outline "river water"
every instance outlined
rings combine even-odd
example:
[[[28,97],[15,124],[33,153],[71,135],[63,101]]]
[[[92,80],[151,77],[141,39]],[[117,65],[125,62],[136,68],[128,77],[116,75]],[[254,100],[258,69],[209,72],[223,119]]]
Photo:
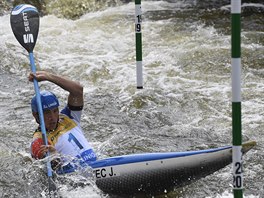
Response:
[[[207,6],[196,1],[146,1],[142,1],[143,21],[143,61],[144,89],[136,90],[134,15],[135,6],[133,2],[121,3],[86,13],[74,19],[69,19],[58,14],[58,9],[52,9],[52,3],[48,8],[53,11],[41,17],[38,40],[34,50],[35,60],[38,68],[67,76],[80,82],[85,88],[85,107],[82,119],[82,125],[85,133],[100,158],[133,153],[195,150],[211,148],[232,144],[231,109],[230,7],[229,3],[223,5]],[[44,197],[46,182],[45,165],[41,162],[32,160],[28,150],[34,129],[36,125],[30,111],[30,100],[34,92],[32,83],[27,82],[27,75],[30,69],[28,55],[16,40],[11,30],[9,13],[5,13],[0,18],[0,113],[1,117],[0,134],[0,197]],[[263,99],[264,79],[264,3],[244,3],[242,19],[242,116],[243,141],[256,140],[258,145],[244,157],[244,197],[257,198],[264,198],[264,103]],[[231,165],[188,186],[160,196],[165,197],[209,197],[232,197],[232,171]],[[95,187],[93,179],[85,179],[77,174],[72,176],[61,176],[56,179],[63,197],[94,198],[110,197]],[[41,83],[39,88],[53,90],[63,104],[67,97],[63,90],[49,83]],[[71,10],[71,5],[62,5]]]

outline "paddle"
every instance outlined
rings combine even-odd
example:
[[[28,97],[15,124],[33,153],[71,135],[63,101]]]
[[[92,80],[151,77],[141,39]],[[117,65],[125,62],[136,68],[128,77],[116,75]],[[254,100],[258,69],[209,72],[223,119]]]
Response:
[[[14,7],[11,13],[11,19],[10,17],[11,27],[13,32],[16,38],[21,45],[28,51],[31,67],[31,71],[36,75],[36,69],[33,52],[36,43],[39,30],[39,14],[37,9],[33,6],[26,4],[21,4],[15,7]],[[45,125],[42,106],[40,93],[37,79],[34,79],[34,86],[37,102],[39,117],[43,140],[45,145],[49,145],[48,144]],[[49,195],[57,195],[57,189],[52,177],[51,161],[48,159],[47,163],[48,185]],[[49,153],[46,154],[49,156]]]

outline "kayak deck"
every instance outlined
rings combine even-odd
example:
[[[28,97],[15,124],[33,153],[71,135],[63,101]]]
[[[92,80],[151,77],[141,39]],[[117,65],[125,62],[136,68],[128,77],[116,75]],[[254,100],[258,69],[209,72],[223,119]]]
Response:
[[[158,153],[151,153],[128,155],[107,158],[93,162],[91,165],[96,178],[96,185],[104,192],[111,194],[125,195],[146,194],[155,195],[180,187],[187,185],[201,178],[211,174],[220,169],[223,168],[232,162],[232,146],[228,146],[224,147],[197,151]],[[251,141],[250,142],[244,143],[242,147],[242,152],[245,153],[255,146],[257,142]]]

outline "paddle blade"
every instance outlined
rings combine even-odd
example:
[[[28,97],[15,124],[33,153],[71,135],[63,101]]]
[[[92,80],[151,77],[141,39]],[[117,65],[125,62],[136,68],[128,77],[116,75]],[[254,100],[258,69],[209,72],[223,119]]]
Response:
[[[14,7],[11,13],[10,21],[12,30],[15,36],[18,41],[28,52],[32,52],[34,48],[36,43],[39,30],[39,15],[38,11],[34,6],[26,4],[21,4],[15,7]]]

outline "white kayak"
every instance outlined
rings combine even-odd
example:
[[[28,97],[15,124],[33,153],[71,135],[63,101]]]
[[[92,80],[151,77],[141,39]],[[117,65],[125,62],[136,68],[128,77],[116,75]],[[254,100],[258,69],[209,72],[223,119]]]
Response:
[[[154,195],[163,193],[189,184],[197,180],[213,173],[226,166],[232,162],[232,146],[228,146],[224,147],[197,151],[177,152],[155,153],[134,154],[112,157],[95,161],[90,164],[96,179],[96,184],[103,192],[116,195],[134,195],[143,194]],[[242,147],[243,155],[256,145],[256,141],[249,141],[251,142],[244,143]]]

